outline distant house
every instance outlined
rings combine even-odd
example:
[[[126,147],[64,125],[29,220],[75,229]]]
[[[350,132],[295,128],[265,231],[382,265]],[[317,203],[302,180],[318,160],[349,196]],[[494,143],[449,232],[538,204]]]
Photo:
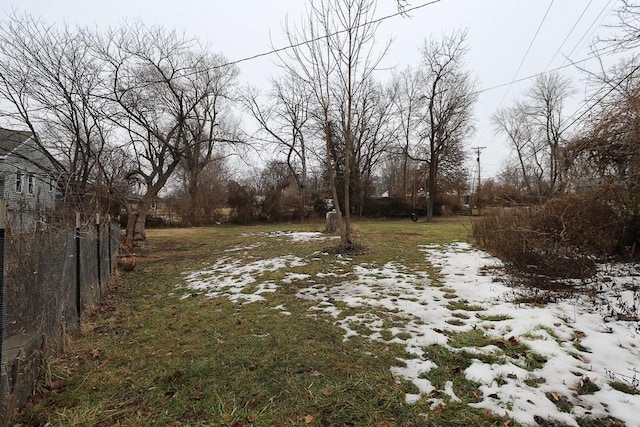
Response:
[[[6,201],[10,224],[14,229],[32,225],[37,221],[47,219],[53,211],[55,200],[55,178],[52,174],[53,167],[50,161],[34,141],[30,132],[12,130],[0,128],[0,194]]]

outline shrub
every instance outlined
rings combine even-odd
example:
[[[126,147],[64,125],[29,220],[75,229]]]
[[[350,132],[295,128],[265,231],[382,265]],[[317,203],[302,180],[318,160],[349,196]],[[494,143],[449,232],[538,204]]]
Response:
[[[415,205],[407,198],[380,197],[378,198],[368,198],[363,208],[363,216],[373,218],[377,218],[381,217],[388,218],[409,218],[414,211],[418,216],[422,216],[426,215],[426,210],[423,199],[421,200]]]
[[[595,261],[615,256],[620,257],[634,257],[635,244],[638,240],[638,218],[625,202],[623,195],[612,191],[592,191],[578,194],[565,195],[551,200],[541,206],[509,209],[502,210],[497,216],[483,218],[475,222],[473,228],[475,237],[479,245],[508,263],[520,269],[542,275],[563,278],[585,278],[595,273]]]

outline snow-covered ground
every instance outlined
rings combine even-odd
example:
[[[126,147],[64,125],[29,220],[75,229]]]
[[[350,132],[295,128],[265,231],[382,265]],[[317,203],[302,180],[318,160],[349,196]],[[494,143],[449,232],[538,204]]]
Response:
[[[501,349],[493,345],[480,348],[454,348],[449,347],[447,334],[477,329],[498,340],[523,343],[547,361],[539,369],[527,370],[519,359],[487,364],[476,358],[464,372],[467,378],[479,383],[482,400],[474,405],[501,415],[507,415],[524,424],[536,425],[535,416],[577,426],[577,417],[601,418],[610,416],[622,420],[627,426],[640,426],[640,396],[618,391],[610,385],[614,381],[638,388],[640,381],[640,323],[630,315],[637,315],[640,302],[640,271],[637,265],[620,264],[603,266],[591,286],[590,296],[577,296],[541,306],[513,304],[514,289],[505,285],[500,261],[466,243],[455,243],[447,246],[427,245],[419,248],[430,263],[440,270],[436,279],[425,271],[414,271],[392,260],[384,265],[359,264],[353,259],[326,254],[314,254],[309,257],[335,257],[335,271],[310,276],[304,273],[305,259],[288,255],[245,263],[234,258],[234,249],[211,266],[186,275],[187,288],[211,296],[225,296],[235,301],[248,303],[266,298],[264,294],[293,281],[306,281],[309,285],[299,290],[297,297],[318,302],[310,309],[310,315],[323,315],[334,319],[345,331],[345,339],[369,330],[368,337],[376,340],[388,339],[406,346],[407,352],[415,356],[392,368],[393,374],[413,382],[420,392],[405,396],[409,404],[425,398],[434,407],[457,399],[451,383],[447,382],[437,394],[434,385],[419,376],[437,366],[425,356],[423,348],[436,344],[473,354],[500,354]],[[286,233],[266,233],[263,238],[285,238],[293,242],[326,238],[319,233]],[[257,283],[256,274],[280,270],[287,272],[282,281]],[[390,328],[376,313],[381,310],[392,314],[397,319]],[[579,387],[590,382],[600,388],[590,394],[578,394]],[[555,404],[566,399],[572,409],[565,413]],[[451,301],[462,302],[476,311],[467,311],[462,305],[452,306]],[[277,306],[283,315],[288,314],[285,306]],[[343,307],[356,308],[346,314]],[[236,251],[250,252],[251,246]],[[545,379],[533,385],[531,379]]]

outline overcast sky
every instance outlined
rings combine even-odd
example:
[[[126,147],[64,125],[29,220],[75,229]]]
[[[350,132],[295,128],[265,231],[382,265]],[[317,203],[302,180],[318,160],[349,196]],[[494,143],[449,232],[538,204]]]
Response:
[[[472,147],[484,146],[480,160],[483,178],[496,173],[509,152],[508,146],[502,137],[495,135],[489,117],[500,107],[509,106],[515,97],[521,96],[532,83],[532,79],[508,85],[512,81],[562,66],[568,54],[573,62],[589,57],[589,43],[596,34],[605,35],[613,31],[607,25],[615,22],[614,9],[620,0],[442,0],[411,11],[410,17],[396,17],[385,20],[379,27],[378,41],[393,40],[390,51],[384,62],[384,67],[402,69],[409,65],[419,65],[419,48],[426,38],[467,27],[469,51],[467,62],[481,90],[501,85],[506,86],[481,92],[476,109],[477,132],[468,145],[471,155]],[[286,45],[282,28],[286,18],[292,21],[299,21],[304,12],[306,0],[186,0],[174,1],[142,0],[0,0],[1,9],[5,14],[13,9],[52,22],[104,27],[139,18],[148,25],[160,25],[185,32],[189,36],[198,38],[231,61],[253,56]],[[265,88],[277,70],[273,65],[274,56],[268,56],[240,63],[240,83]],[[567,115],[572,114],[584,97],[585,85],[580,74],[571,67],[561,71],[571,78],[577,95],[575,101],[568,105]],[[377,16],[386,16],[397,12],[395,0],[378,0]],[[411,8],[432,2],[410,0]],[[596,61],[581,63],[586,67],[596,67]],[[475,155],[470,156],[470,167],[475,170]]]

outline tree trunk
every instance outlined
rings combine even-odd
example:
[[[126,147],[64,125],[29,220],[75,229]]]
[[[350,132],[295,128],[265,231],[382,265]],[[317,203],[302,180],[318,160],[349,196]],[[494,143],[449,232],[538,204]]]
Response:
[[[122,242],[123,245],[127,250],[132,248],[134,240],[133,240],[135,224],[137,220],[138,214],[137,206],[135,206],[131,203],[127,203],[126,207],[127,213],[127,222],[125,232],[125,237],[124,242]]]
[[[197,173],[194,171],[189,171],[189,179],[187,193],[188,191],[188,205],[185,211],[185,225],[190,226],[197,225],[196,210],[197,204],[196,200],[198,193],[198,184]]]
[[[141,246],[146,241],[146,237],[145,226],[147,214],[150,207],[150,203],[145,197],[139,206],[138,211],[138,215],[135,222],[134,226],[133,235],[133,245],[136,247]]]
[[[328,118],[328,114],[325,110],[325,133],[326,155],[326,159],[329,178],[329,182],[332,194],[334,209],[335,209],[339,228],[340,229],[341,243],[343,247],[346,240],[345,225],[343,220],[337,188],[336,179],[336,172],[332,156],[333,148],[333,139],[332,135],[331,124]]]
[[[437,166],[433,160],[432,161],[429,168],[428,181],[426,188],[428,188],[427,209],[427,214],[426,221],[433,221],[434,212],[435,200],[437,196]]]

